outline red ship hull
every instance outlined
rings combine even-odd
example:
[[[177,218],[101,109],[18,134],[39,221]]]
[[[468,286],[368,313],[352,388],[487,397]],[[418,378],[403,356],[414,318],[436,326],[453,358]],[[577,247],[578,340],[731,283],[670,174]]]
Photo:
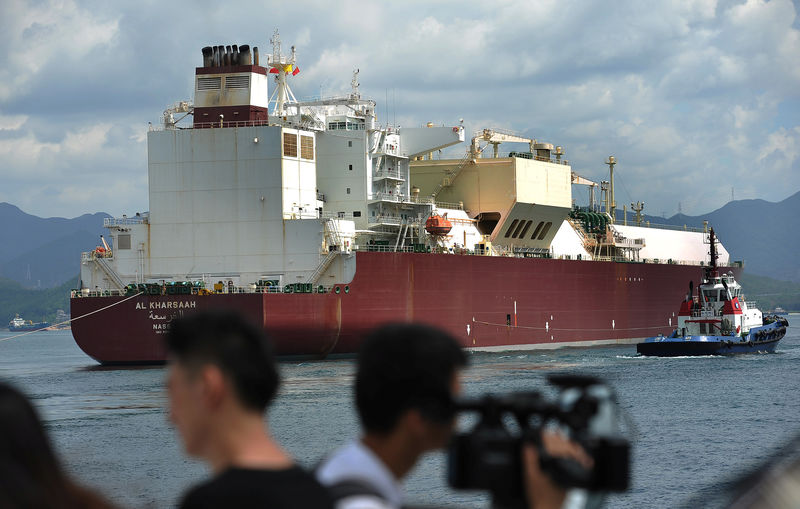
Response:
[[[78,297],[70,299],[72,317],[83,317],[72,322],[72,333],[81,350],[103,364],[159,363],[165,360],[163,334],[174,316],[210,309],[235,309],[265,328],[275,341],[278,355],[318,357],[356,352],[365,333],[380,324],[392,321],[413,321],[435,325],[452,333],[466,349],[506,350],[632,342],[661,333],[668,334],[676,325],[675,304],[684,298],[690,280],[701,281],[702,267],[685,265],[629,263],[430,254],[357,252],[357,270],[348,292],[317,294],[254,293],[238,294],[138,296],[128,300],[124,297]],[[741,269],[730,268],[738,278]]]

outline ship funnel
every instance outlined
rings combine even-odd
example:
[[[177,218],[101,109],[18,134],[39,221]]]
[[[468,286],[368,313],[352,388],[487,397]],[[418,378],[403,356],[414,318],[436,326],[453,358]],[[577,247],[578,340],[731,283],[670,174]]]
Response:
[[[259,66],[259,54],[258,49],[257,47],[253,47],[253,65]]]
[[[203,67],[211,67],[213,64],[213,49],[209,46],[205,46],[207,47],[202,48],[203,62]]]
[[[232,45],[232,64],[235,65],[239,65],[240,56],[238,46],[236,45]]]
[[[250,49],[249,45],[246,44],[239,47],[240,56],[239,59],[241,65],[252,65],[252,61]]]
[[[232,49],[230,45],[225,46],[225,65],[228,66],[232,65]]]

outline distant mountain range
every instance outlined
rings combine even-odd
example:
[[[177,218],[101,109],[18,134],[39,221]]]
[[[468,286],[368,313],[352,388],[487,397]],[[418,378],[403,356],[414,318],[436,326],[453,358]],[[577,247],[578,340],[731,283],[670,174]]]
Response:
[[[42,218],[25,213],[16,206],[6,203],[0,203],[0,236],[3,240],[0,244],[0,276],[17,282],[26,288],[50,288],[55,287],[77,276],[80,271],[80,254],[84,251],[89,251],[100,243],[100,235],[104,233],[103,219],[110,216],[104,213],[86,214],[72,219],[58,218]]]
[[[9,203],[0,203],[0,276],[17,282],[25,288],[50,288],[58,286],[80,274],[80,254],[99,245],[100,235],[104,233],[103,219],[110,216],[104,213],[86,214],[72,219],[58,218],[42,218],[27,214]],[[776,203],[759,200],[741,200],[730,202],[718,210],[699,216],[676,215],[669,218],[645,215],[644,219],[654,224],[684,225],[701,228],[707,219],[734,260],[745,260],[745,273],[771,277],[778,280],[800,282],[800,238],[797,234],[800,221],[800,192],[784,200]],[[632,224],[632,214],[628,212],[628,224]],[[618,211],[618,221],[622,222],[622,211]]]

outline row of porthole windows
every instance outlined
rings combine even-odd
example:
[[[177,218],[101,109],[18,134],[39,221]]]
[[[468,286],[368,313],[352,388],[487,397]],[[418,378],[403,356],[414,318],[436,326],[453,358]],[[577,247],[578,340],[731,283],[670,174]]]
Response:
[[[533,222],[532,220],[520,220],[514,219],[505,232],[505,238],[524,238],[527,234]],[[529,240],[543,240],[552,226],[552,222],[548,222],[540,221],[534,230]]]

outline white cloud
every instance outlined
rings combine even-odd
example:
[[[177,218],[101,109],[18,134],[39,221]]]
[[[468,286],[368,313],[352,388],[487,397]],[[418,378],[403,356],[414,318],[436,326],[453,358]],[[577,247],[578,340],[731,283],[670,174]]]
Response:
[[[86,55],[96,48],[110,44],[119,28],[119,19],[106,20],[96,16],[92,10],[80,8],[74,1],[66,0],[35,2],[20,0],[4,0],[0,9],[3,20],[0,26],[0,44],[8,51],[0,69],[0,101],[6,101],[25,92],[25,88],[48,64],[57,59],[85,64]]]
[[[9,131],[15,131],[19,129],[24,125],[28,118],[28,115],[4,115],[0,114],[0,131],[8,130]]]

